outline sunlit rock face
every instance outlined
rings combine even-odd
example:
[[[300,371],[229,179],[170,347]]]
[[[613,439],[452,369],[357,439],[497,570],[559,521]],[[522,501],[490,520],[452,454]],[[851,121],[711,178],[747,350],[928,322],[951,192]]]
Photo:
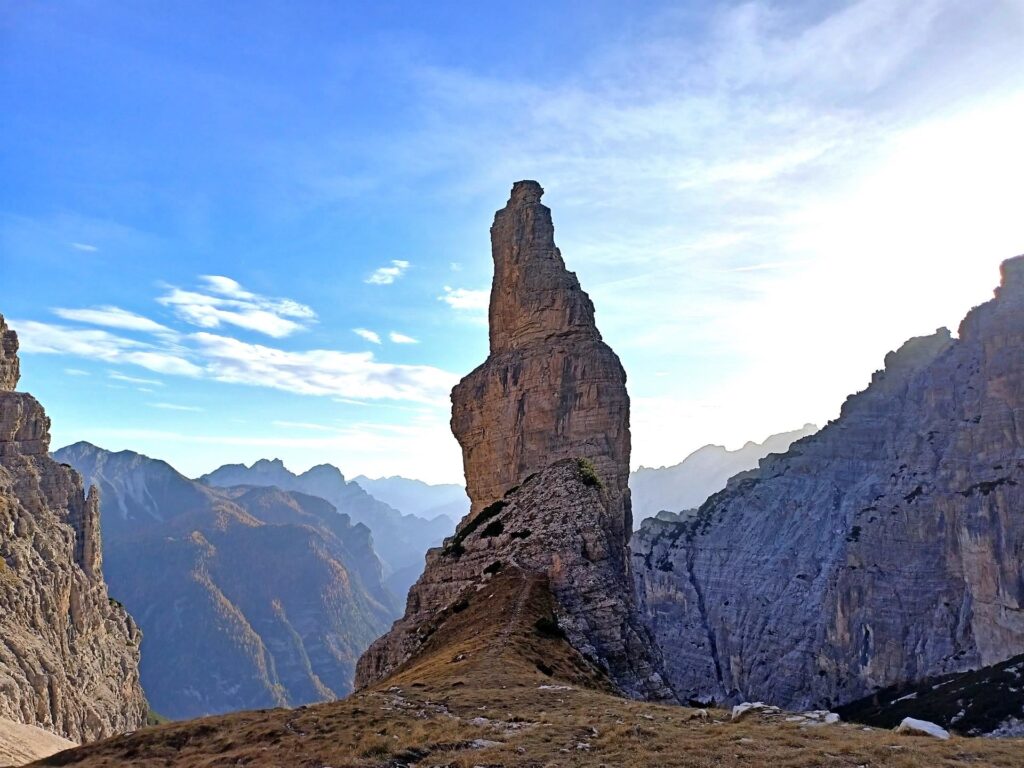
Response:
[[[417,655],[439,625],[467,596],[486,589],[494,574],[510,568],[542,576],[552,592],[557,620],[567,639],[595,668],[602,670],[623,693],[640,698],[664,699],[672,697],[660,674],[661,659],[635,607],[627,546],[630,529],[628,481],[629,448],[629,404],[622,365],[595,328],[593,306],[573,274],[567,271],[554,242],[550,211],[540,203],[542,190],[535,181],[516,182],[507,206],[497,213],[491,231],[495,271],[490,304],[491,352],[487,360],[453,389],[452,429],[462,448],[471,510],[444,547],[429,551],[425,572],[410,592],[405,616],[362,657],[357,668],[356,686],[365,687],[388,677]]]
[[[98,498],[94,491],[86,495],[80,474],[48,457],[50,421],[32,395],[13,391],[18,382],[17,338],[0,319],[0,489],[0,717],[49,729],[77,741],[97,739],[144,725],[148,707],[139,683],[139,648],[141,637],[135,624],[120,605],[109,599],[102,574]]]
[[[462,448],[472,517],[526,477],[562,458],[585,457],[592,461],[608,489],[610,506],[615,512],[614,526],[624,534],[630,530],[628,479],[630,445],[629,404],[624,371],[616,354],[603,342],[595,323],[593,305],[574,274],[567,270],[555,242],[550,210],[540,202],[543,191],[535,181],[516,182],[507,205],[496,214],[491,233],[494,273],[490,301],[490,356],[453,389],[452,429]]]
[[[736,477],[686,522],[648,520],[633,541],[635,573],[675,691],[682,699],[760,700],[798,709],[841,704],[898,682],[990,664],[1024,651],[1024,582],[1021,578],[1024,544],[1024,256],[1004,262],[997,297],[968,313],[955,340],[945,328],[930,336],[912,339],[888,356],[866,390],[847,399],[839,418],[816,434],[796,442],[786,454],[767,456],[756,470]]]

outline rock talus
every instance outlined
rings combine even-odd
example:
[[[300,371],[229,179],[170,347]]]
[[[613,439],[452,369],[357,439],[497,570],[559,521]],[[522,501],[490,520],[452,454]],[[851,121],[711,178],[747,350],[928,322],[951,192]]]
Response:
[[[0,717],[50,730],[76,741],[90,740],[137,728],[146,722],[147,704],[139,683],[140,632],[122,607],[110,599],[102,575],[98,496],[94,491],[86,495],[80,475],[49,458],[49,421],[40,405],[31,395],[13,391],[18,381],[17,339],[0,317],[3,355],[0,359],[0,639]]]
[[[955,340],[947,330],[909,341],[888,356],[866,390],[847,399],[838,419],[782,454],[765,457],[758,469],[735,478],[685,523],[648,520],[633,542],[635,575],[666,661],[666,675],[681,699],[760,700],[791,708],[841,705],[893,684],[995,663],[1024,651],[1024,399],[1024,256],[1004,262],[1002,283],[993,299],[969,312]]]
[[[505,568],[544,575],[555,599],[556,617],[569,642],[627,695],[642,698],[671,698],[660,674],[661,660],[634,604],[627,544],[631,529],[628,478],[630,439],[628,398],[623,367],[595,328],[593,304],[564,264],[554,241],[550,210],[539,202],[543,191],[535,181],[516,182],[506,207],[497,212],[491,232],[494,273],[490,303],[490,356],[453,389],[452,429],[462,448],[471,511],[443,547],[428,552],[426,570],[409,594],[406,615],[362,657],[357,668],[357,687],[364,687],[389,676],[413,658],[426,640],[432,617],[446,613],[472,592],[486,589],[489,579]]]

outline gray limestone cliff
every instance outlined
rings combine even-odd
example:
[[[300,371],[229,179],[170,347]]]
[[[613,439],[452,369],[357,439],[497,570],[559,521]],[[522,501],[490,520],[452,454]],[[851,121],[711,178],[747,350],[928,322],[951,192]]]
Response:
[[[148,707],[139,682],[139,631],[130,616],[109,597],[102,573],[98,496],[94,488],[86,496],[81,477],[73,470],[52,460],[48,455],[50,422],[39,403],[31,395],[13,391],[18,381],[17,339],[0,318],[0,499],[0,717],[47,729],[77,741],[90,740],[137,728],[145,722]]]
[[[955,340],[947,330],[909,341],[888,356],[866,390],[847,399],[837,420],[731,481],[686,522],[648,520],[633,541],[635,576],[666,663],[666,673],[679,698],[716,701],[761,700],[792,708],[840,705],[896,683],[978,667],[1024,652],[1024,394],[1024,256],[1004,262],[997,297],[967,314]]]

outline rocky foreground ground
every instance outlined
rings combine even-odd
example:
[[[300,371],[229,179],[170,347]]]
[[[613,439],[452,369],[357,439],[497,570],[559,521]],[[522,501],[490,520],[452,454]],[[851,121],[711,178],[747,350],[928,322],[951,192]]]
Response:
[[[902,768],[977,765],[1019,767],[1024,749],[1023,740],[951,738],[946,741],[846,723],[825,724],[783,713],[756,713],[733,721],[731,712],[642,703],[612,695],[600,674],[567,643],[549,623],[554,601],[543,578],[511,568],[498,575],[461,610],[446,615],[419,656],[387,681],[342,701],[305,708],[255,711],[149,728],[40,760],[36,766],[183,768],[257,767],[348,768],[547,766],[734,766],[829,767],[890,766]]]

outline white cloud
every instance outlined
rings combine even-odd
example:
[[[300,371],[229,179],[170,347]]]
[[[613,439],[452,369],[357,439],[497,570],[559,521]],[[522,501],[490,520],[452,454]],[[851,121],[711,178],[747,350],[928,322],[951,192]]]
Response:
[[[202,332],[193,335],[209,375],[221,381],[271,387],[294,393],[371,400],[385,399],[437,403],[446,402],[451,388],[458,380],[457,376],[432,366],[388,364],[376,361],[370,352],[350,353],[331,350],[287,351]]]
[[[339,428],[320,424],[308,422],[300,422],[284,420],[273,420],[272,425],[286,429],[296,429],[312,431],[331,432],[336,432]]]
[[[157,380],[130,376],[116,371],[112,371],[108,373],[109,377],[118,381],[146,386],[164,386],[163,382]]]
[[[389,333],[390,341],[397,344],[415,344],[419,343],[417,339],[404,334],[393,331]]]
[[[207,292],[190,291],[172,286],[165,295],[156,300],[160,303],[171,308],[180,318],[194,325],[204,328],[218,328],[226,324],[261,333],[276,338],[282,338],[302,329],[315,320],[317,315],[310,307],[290,299],[264,297],[246,290],[236,281],[222,276],[207,275],[199,277]]]
[[[400,278],[410,266],[410,262],[403,260],[391,260],[391,266],[381,267],[376,270],[364,281],[369,284],[382,285],[388,285],[394,283],[396,279]]]
[[[67,374],[73,376],[90,376],[89,372],[81,369],[71,368],[65,368],[64,371]]]
[[[110,363],[124,363],[136,365],[154,372],[195,377],[201,375],[202,369],[185,358],[185,351],[176,345],[166,342],[159,346],[114,335],[105,330],[82,329],[33,321],[12,321],[11,325],[18,333],[22,351],[26,353],[63,354]]]
[[[378,333],[364,328],[354,328],[353,332],[365,340],[377,345],[381,344],[381,339]]]
[[[155,408],[167,410],[190,412],[202,412],[206,409],[196,406],[184,405],[162,402],[149,403],[149,405]]]
[[[98,248],[91,244],[76,242],[71,243],[71,247],[79,251],[92,253],[93,252],[97,252]]]
[[[61,318],[87,324],[129,330],[157,333],[174,333],[169,328],[150,319],[115,306],[101,306],[99,307],[78,309],[68,308],[56,308],[52,311]]]
[[[472,312],[487,311],[489,298],[489,290],[474,290],[462,288],[453,288],[449,286],[444,286],[445,293],[437,298],[447,304],[454,309]]]

